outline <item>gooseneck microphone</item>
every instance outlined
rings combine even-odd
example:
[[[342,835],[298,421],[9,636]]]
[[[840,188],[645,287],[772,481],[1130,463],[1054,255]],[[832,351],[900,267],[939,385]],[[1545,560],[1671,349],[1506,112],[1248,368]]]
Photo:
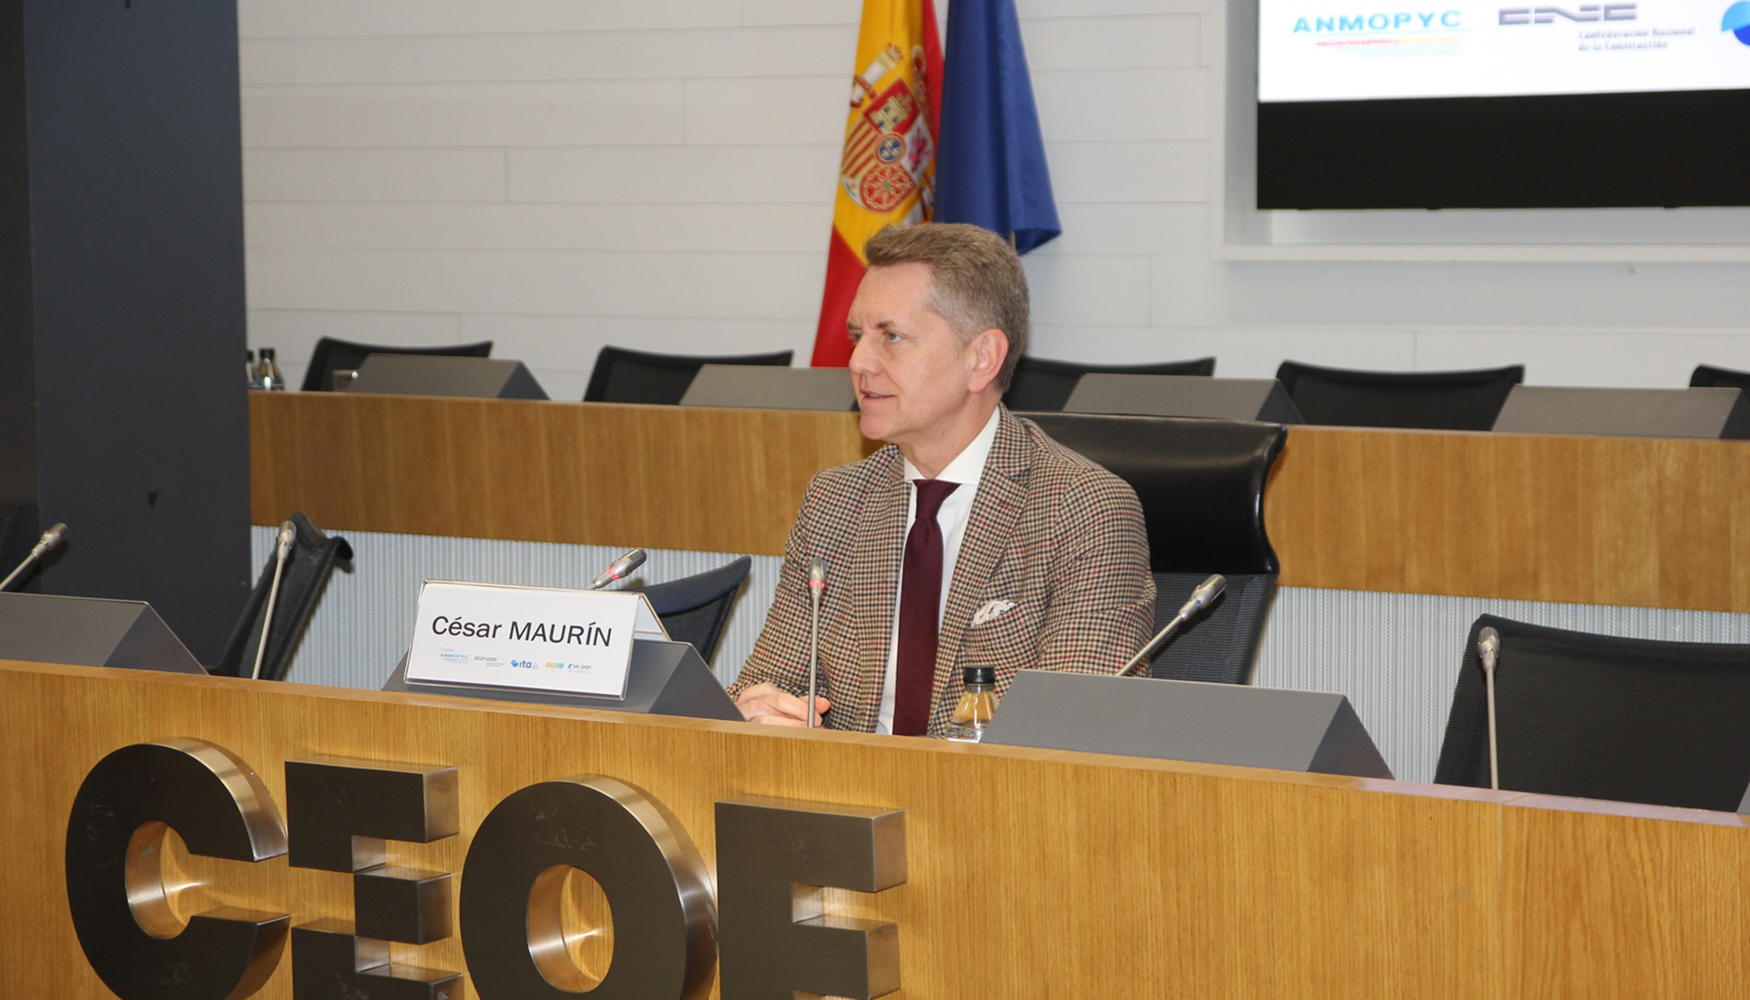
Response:
[[[5,591],[31,566],[37,562],[44,555],[58,546],[67,532],[67,524],[58,522],[44,532],[25,558],[0,584],[0,592]]]
[[[281,524],[276,540],[274,573],[262,620],[258,649],[250,678],[258,680],[264,659],[265,649],[272,623],[284,566],[293,548],[296,538],[296,528],[290,520]]]
[[[1487,702],[1487,719],[1491,789],[1499,791],[1497,732],[1495,690],[1495,675],[1501,643],[1497,630],[1491,626],[1482,629],[1478,635],[1477,650],[1485,678]]]
[[[611,564],[587,586],[585,590],[598,590],[625,577],[644,563],[647,557],[646,551],[641,548],[635,548],[625,553]]]
[[[1116,676],[1125,676],[1154,654],[1180,626],[1206,609],[1225,589],[1225,577],[1214,573],[1197,586],[1172,620],[1165,626],[1120,670]]]
[[[814,707],[817,696],[817,682],[819,673],[818,648],[820,604],[825,586],[825,569],[822,561],[817,558],[810,561],[808,583],[811,605],[808,699],[805,714],[807,728],[814,728]]]

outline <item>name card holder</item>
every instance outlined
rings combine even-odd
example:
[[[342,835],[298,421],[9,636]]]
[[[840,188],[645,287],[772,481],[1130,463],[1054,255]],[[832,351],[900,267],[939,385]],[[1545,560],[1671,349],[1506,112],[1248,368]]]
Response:
[[[0,659],[161,671],[205,675],[206,670],[149,604],[145,602],[9,592],[0,594]]]
[[[437,694],[534,704],[558,705],[641,714],[654,714],[739,722],[743,716],[693,646],[689,643],[636,639],[629,669],[627,691],[624,698],[598,697],[522,689],[477,687],[453,684],[433,685],[405,679],[406,658],[402,659],[381,690]]]
[[[989,744],[1089,751],[1133,756],[1390,779],[1393,775],[1346,697],[1341,694],[1277,689],[1230,684],[1020,670],[1003,699],[983,741]]]
[[[1539,433],[1740,440],[1750,438],[1750,402],[1737,387],[1660,388],[1650,389],[1514,385],[1491,430],[1498,433]]]
[[[406,659],[408,679],[422,684],[527,689],[600,697],[624,698],[634,636],[666,640],[667,634],[643,593],[594,591],[427,580],[421,588],[413,636]]]
[[[350,383],[336,388],[349,393],[539,400],[550,398],[523,362],[509,359],[424,355],[371,354],[360,364],[357,377]]]
[[[691,644],[670,641],[644,594],[428,581],[421,592],[413,642],[382,690],[433,693],[499,700],[737,721],[743,716]]]
[[[1268,422],[1287,425],[1305,423],[1282,384],[1277,379],[1254,379],[1102,373],[1087,373],[1080,378],[1063,410],[1072,413],[1119,414],[1196,417]]]

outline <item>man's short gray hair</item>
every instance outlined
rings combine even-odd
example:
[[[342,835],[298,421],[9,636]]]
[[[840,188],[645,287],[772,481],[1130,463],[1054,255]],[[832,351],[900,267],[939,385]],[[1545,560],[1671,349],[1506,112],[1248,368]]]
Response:
[[[1018,255],[1007,240],[979,226],[957,223],[929,223],[911,226],[888,225],[869,239],[864,252],[869,268],[919,263],[929,266],[932,277],[928,304],[965,342],[984,329],[998,329],[1008,340],[1008,353],[995,381],[1000,391],[1006,391],[1027,343],[1029,320],[1029,291]]]

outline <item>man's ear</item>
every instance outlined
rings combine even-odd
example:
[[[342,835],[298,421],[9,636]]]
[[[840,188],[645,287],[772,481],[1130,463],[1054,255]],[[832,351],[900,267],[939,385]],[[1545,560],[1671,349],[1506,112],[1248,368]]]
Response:
[[[995,381],[1008,355],[1009,343],[1005,334],[1000,329],[990,328],[977,333],[968,346],[972,361],[969,371],[968,391],[974,394],[982,392]]]

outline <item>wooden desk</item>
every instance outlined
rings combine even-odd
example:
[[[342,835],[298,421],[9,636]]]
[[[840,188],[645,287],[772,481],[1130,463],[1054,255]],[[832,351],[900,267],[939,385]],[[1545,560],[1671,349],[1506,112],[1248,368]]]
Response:
[[[779,555],[806,482],[817,470],[856,460],[872,451],[849,414],[293,393],[251,393],[253,523],[276,524],[296,508],[334,529],[599,544],[644,540],[669,548]],[[1739,557],[1750,540],[1750,442],[1293,428],[1266,493],[1266,517],[1288,586],[1742,612],[1750,612],[1750,561]]]
[[[1267,526],[1282,563],[1281,584],[1292,586],[1738,612],[1750,611],[1750,560],[1743,557],[1750,539],[1750,442],[1292,427],[1266,492]]]
[[[390,842],[389,863],[460,873],[475,830],[495,803],[526,785],[585,773],[632,782],[664,803],[715,867],[714,802],[744,794],[906,810],[906,883],[876,894],[828,893],[828,911],[898,924],[902,981],[898,997],[1462,998],[1729,998],[1750,992],[1750,831],[1737,816],[1249,769],[833,733],[778,732],[730,724],[88,668],[0,662],[0,800],[6,804],[6,862],[0,874],[0,996],[108,997],[86,963],[69,919],[63,863],[71,802],[86,773],[109,752],[135,743],[193,736],[225,747],[255,769],[284,815],[284,761],[323,755],[459,767],[460,834],[425,845]],[[288,866],[283,855],[257,864],[178,857],[192,887],[176,899],[180,916],[221,904],[291,914],[293,927],[321,918],[352,919],[349,877]],[[462,971],[463,948],[454,936],[423,947],[396,946],[397,962]],[[283,954],[260,996],[290,997],[291,957]]]
[[[672,549],[776,555],[783,545],[808,480],[821,469],[857,460],[877,447],[861,437],[852,414],[315,393],[250,393],[253,523],[276,525],[297,508],[325,528],[569,543],[625,544],[632,540]]]

